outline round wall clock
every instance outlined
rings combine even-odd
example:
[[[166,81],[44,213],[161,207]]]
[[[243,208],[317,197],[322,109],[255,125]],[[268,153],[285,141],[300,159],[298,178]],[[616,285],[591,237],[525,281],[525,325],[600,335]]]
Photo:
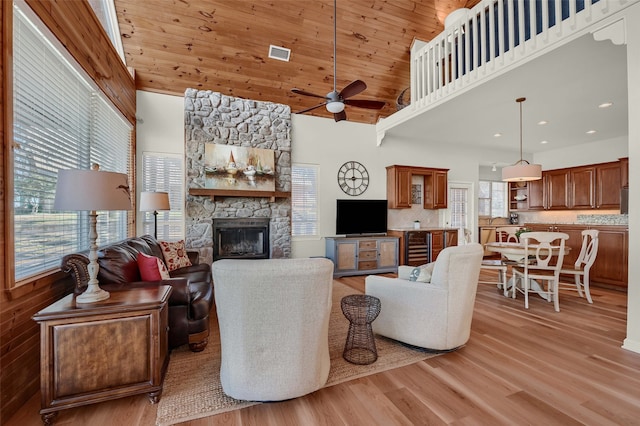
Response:
[[[338,183],[343,192],[351,196],[356,196],[365,192],[369,184],[369,175],[367,169],[360,163],[356,161],[348,161],[341,166],[337,174]]]

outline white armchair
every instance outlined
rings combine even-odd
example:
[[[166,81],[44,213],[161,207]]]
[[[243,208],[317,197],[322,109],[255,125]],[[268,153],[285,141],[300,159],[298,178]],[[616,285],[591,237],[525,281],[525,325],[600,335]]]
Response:
[[[478,242],[465,245],[446,248],[440,253],[435,263],[430,283],[417,282],[406,280],[410,268],[404,267],[399,268],[399,278],[391,278],[371,275],[366,278],[366,293],[381,299],[381,313],[373,323],[373,332],[412,345],[437,350],[452,350],[464,344],[469,340],[471,323],[483,251],[482,247]]]
[[[330,362],[328,343],[328,328],[331,309],[333,262],[322,258],[305,259],[229,260],[215,261],[212,265],[216,306],[220,331],[221,349],[221,360],[220,379],[225,394],[237,399],[260,401],[273,401],[289,399],[310,393],[324,386],[328,377]]]

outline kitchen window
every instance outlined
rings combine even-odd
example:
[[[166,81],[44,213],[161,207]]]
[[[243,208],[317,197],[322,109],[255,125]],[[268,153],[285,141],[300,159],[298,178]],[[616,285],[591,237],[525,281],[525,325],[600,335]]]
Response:
[[[478,210],[478,216],[482,218],[507,217],[508,215],[508,206],[507,201],[508,185],[506,182],[494,181],[479,181]]]

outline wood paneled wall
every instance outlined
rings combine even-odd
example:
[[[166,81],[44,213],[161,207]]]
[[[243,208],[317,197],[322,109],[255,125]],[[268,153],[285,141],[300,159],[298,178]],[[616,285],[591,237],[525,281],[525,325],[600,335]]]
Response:
[[[22,405],[39,390],[40,335],[38,326],[31,318],[34,313],[72,291],[72,282],[66,278],[45,286],[32,286],[30,291],[21,292],[21,296],[11,298],[6,290],[0,294],[0,424],[4,423]],[[119,59],[115,50],[109,44],[105,34],[86,1],[63,2],[26,0],[90,75],[130,122],[135,123],[135,88],[133,79]],[[7,240],[12,238],[12,229],[8,229],[7,216],[13,213],[6,194],[13,189],[7,187],[8,151],[11,141],[5,140],[5,129],[10,125],[8,119],[9,85],[4,79],[11,64],[5,59],[10,57],[11,25],[7,25],[11,10],[11,1],[3,1],[0,7],[1,30],[0,95],[0,136],[2,140],[0,147],[0,276],[4,278],[6,268]]]

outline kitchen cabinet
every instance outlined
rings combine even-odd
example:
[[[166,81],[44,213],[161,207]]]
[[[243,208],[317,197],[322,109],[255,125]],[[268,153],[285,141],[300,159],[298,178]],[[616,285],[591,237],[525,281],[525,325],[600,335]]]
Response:
[[[613,162],[596,165],[596,174],[595,185],[597,192],[596,203],[596,208],[601,209],[620,209],[621,197],[620,190],[623,186],[622,179],[622,168],[620,162]]]
[[[509,207],[511,211],[544,210],[560,210],[619,209],[621,205],[621,198],[620,189],[628,185],[628,159],[620,159],[619,161],[553,170],[544,171],[541,180],[526,182],[526,189],[516,183],[510,183],[509,190]],[[526,200],[521,199],[526,192]]]
[[[412,176],[423,176],[423,208],[428,209],[442,209],[447,208],[447,198],[448,188],[447,181],[448,169],[429,168],[397,165],[387,166],[387,197],[389,208],[395,209],[404,208],[411,208]]]
[[[596,207],[595,199],[596,175],[596,167],[592,166],[587,166],[583,167],[577,167],[569,170],[569,183],[570,187],[569,200],[569,207],[577,209],[592,209]]]
[[[424,188],[423,207],[426,209],[443,209],[447,208],[447,195],[448,191],[447,180],[448,171],[436,170],[432,170],[431,172],[424,175]]]
[[[628,279],[628,228],[625,226],[589,226],[590,229],[599,229],[599,246],[597,256],[590,272],[590,278],[592,282],[604,283],[614,287],[626,290]]]
[[[446,247],[458,245],[458,229],[446,229],[415,230],[389,230],[388,235],[398,237],[400,250],[399,253],[399,260],[401,265],[419,266],[431,262],[435,261],[440,252]]]
[[[389,166],[387,169],[387,197],[389,208],[395,209],[400,208],[411,208],[411,196],[412,192],[411,188],[412,182],[412,178],[411,167],[405,166]]]
[[[590,271],[590,280],[594,283],[604,284],[611,287],[626,290],[628,279],[628,227],[618,225],[591,225],[569,224],[526,223],[525,227],[533,231],[563,232],[568,234],[570,238],[565,244],[572,249],[562,262],[566,266],[573,265],[579,254],[582,243],[581,231],[588,229],[599,229],[599,246],[596,259]]]
[[[566,169],[548,171],[546,174],[546,208],[551,210],[566,209],[570,208],[569,196],[570,190],[570,171]]]
[[[527,182],[528,184],[528,210],[543,210],[545,207],[544,189],[545,183],[545,174],[543,171],[543,175],[542,179]]]
[[[397,272],[398,262],[398,238],[389,236],[385,237],[326,237],[326,257],[333,261],[334,265],[334,277],[350,275],[362,275],[376,273]]]

